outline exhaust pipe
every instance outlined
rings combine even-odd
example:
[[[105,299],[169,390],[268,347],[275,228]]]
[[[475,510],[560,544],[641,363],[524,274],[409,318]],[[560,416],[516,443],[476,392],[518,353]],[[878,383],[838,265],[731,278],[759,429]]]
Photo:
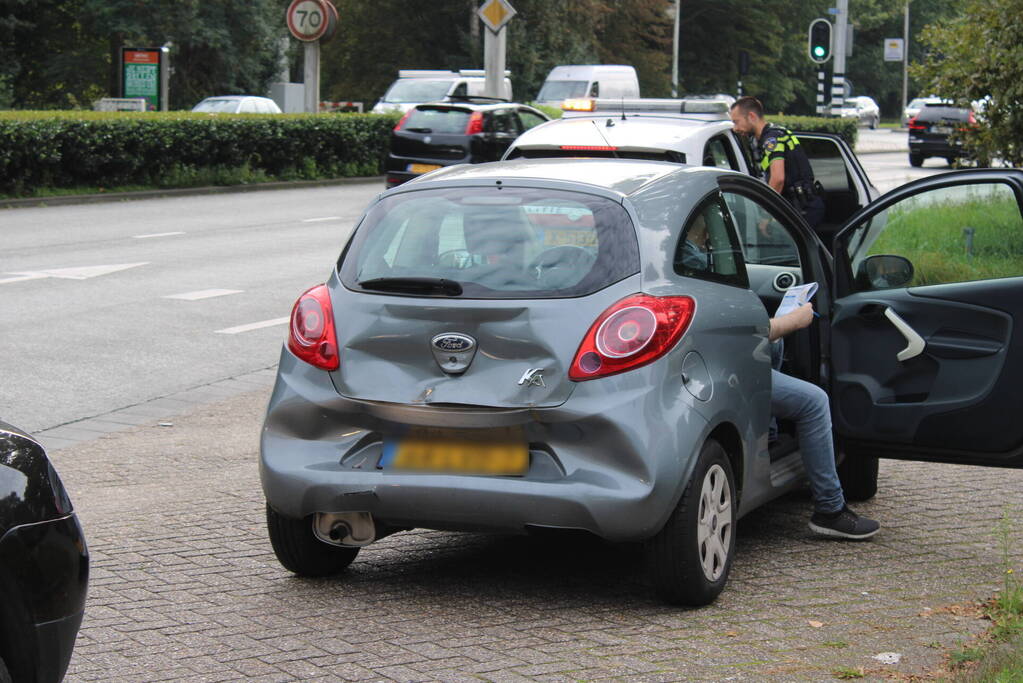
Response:
[[[356,512],[316,513],[313,525],[314,535],[320,540],[329,544],[350,547],[360,547],[368,545],[377,540],[375,524],[369,512],[360,511]]]

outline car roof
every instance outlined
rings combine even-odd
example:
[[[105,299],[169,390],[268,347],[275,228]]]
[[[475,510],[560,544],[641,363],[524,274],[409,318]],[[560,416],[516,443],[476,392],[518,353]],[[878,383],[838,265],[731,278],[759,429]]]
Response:
[[[245,95],[226,95],[222,96],[211,96],[206,98],[202,101],[213,100],[224,100],[233,101],[253,98],[256,99],[271,99],[263,96]]]
[[[566,146],[611,146],[623,151],[644,152],[657,152],[667,150],[702,154],[704,144],[709,138],[732,129],[731,120],[709,120],[687,117],[683,115],[622,115],[603,114],[598,116],[564,118],[546,122],[523,133],[512,145],[512,149],[560,149]]]
[[[424,185],[471,181],[552,181],[558,184],[573,184],[583,186],[595,186],[623,196],[631,195],[650,183],[673,173],[725,173],[720,169],[657,161],[625,159],[589,158],[543,158],[539,159],[519,159],[478,164],[464,164],[443,168],[421,176],[390,191],[422,189]]]
[[[522,103],[500,100],[496,101],[490,100],[484,101],[478,101],[472,97],[461,99],[457,97],[453,97],[450,101],[440,101],[417,104],[414,108],[418,110],[429,109],[443,109],[473,111],[485,111],[495,109],[502,109],[512,107],[519,107],[542,113],[532,107]],[[482,100],[485,98],[477,98]]]

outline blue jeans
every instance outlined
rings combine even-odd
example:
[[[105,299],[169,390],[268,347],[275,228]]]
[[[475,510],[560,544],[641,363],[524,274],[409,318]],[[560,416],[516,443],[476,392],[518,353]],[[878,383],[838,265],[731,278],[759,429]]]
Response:
[[[831,513],[841,510],[846,503],[836,469],[832,436],[829,400],[827,393],[818,386],[772,369],[771,407],[773,416],[795,422],[804,468],[809,478],[816,512]]]

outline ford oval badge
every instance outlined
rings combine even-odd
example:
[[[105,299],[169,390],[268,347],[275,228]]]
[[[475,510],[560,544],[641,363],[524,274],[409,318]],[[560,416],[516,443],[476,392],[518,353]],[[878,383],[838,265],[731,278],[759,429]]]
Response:
[[[468,368],[474,357],[477,347],[476,340],[467,335],[453,332],[449,332],[434,336],[431,341],[431,350],[436,361],[443,371],[449,374],[461,374]]]

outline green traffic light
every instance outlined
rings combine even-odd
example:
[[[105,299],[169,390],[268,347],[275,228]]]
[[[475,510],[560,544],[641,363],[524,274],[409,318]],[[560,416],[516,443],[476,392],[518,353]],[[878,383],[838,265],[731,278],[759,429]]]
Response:
[[[813,50],[815,56],[819,58],[823,57],[825,54],[825,49],[821,46],[815,46]]]

